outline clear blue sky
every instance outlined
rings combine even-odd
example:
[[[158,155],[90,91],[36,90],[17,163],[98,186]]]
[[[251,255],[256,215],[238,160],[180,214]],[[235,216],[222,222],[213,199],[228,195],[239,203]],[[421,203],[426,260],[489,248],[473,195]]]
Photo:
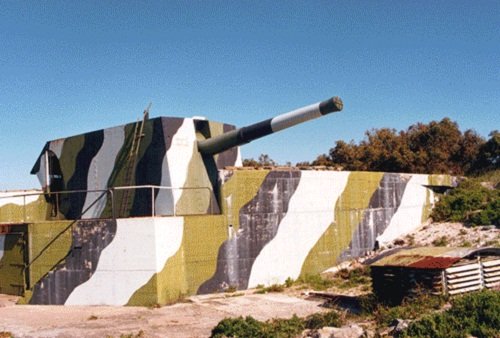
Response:
[[[29,171],[46,141],[71,135],[135,121],[149,102],[153,102],[151,116],[205,116],[210,119],[243,126],[298,107],[338,95],[344,100],[344,111],[256,141],[242,148],[244,159],[266,153],[280,163],[312,160],[332,147],[336,140],[361,140],[366,129],[385,127],[404,129],[416,122],[427,122],[448,116],[459,123],[462,130],[472,128],[485,137],[494,129],[500,129],[500,1],[460,1],[445,1],[25,1],[0,1],[0,190],[40,187]]]

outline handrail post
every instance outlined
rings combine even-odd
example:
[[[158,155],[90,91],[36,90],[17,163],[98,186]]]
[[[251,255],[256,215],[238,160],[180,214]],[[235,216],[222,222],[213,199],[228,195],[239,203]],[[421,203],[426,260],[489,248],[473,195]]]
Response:
[[[116,220],[115,209],[114,192],[114,188],[110,188],[109,191],[111,195],[111,206],[112,216],[113,220]]]
[[[23,195],[23,222],[26,223],[26,195]]]
[[[151,188],[151,203],[152,213],[152,217],[155,217],[155,208],[154,193],[154,189],[155,189],[153,185]]]
[[[176,214],[176,209],[175,198],[174,189],[177,189],[174,187],[172,187],[173,207],[173,215],[174,217],[178,216]]]
[[[60,211],[59,196],[59,192],[54,193],[56,194],[56,216],[55,214],[56,218],[58,215],[57,215]]]

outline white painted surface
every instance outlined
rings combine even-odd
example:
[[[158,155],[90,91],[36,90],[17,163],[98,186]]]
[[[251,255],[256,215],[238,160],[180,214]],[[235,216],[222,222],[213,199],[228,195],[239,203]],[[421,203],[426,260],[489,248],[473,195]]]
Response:
[[[300,182],[289,203],[288,212],[279,225],[278,231],[274,239],[265,246],[253,264],[249,280],[249,288],[254,287],[259,284],[283,283],[289,277],[296,279],[300,274],[302,266],[309,252],[333,221],[335,216],[335,203],[344,190],[348,180],[349,172],[307,171],[302,171]]]
[[[60,159],[62,152],[63,147],[65,139],[59,139],[57,140],[51,141],[49,145],[49,150],[50,150],[55,154],[58,159]]]
[[[153,275],[162,270],[167,260],[179,250],[182,240],[184,219],[180,217],[169,217],[167,218],[133,218],[117,220],[117,231],[114,239],[102,252],[96,270],[90,279],[76,288],[67,299],[65,305],[125,305],[136,291],[150,280]]]
[[[319,107],[320,103],[316,103],[287,113],[282,114],[276,117],[271,119],[271,129],[275,132],[282,130],[301,123],[306,121],[321,117],[321,113]]]
[[[174,211],[174,207],[180,199],[183,191],[178,187],[183,187],[187,178],[189,164],[193,154],[196,140],[193,120],[185,117],[184,121],[173,137],[170,149],[167,152],[163,160],[162,167],[162,178],[161,185],[173,187],[175,189],[161,189],[157,196],[155,206],[158,215],[171,215]]]
[[[237,156],[234,166],[237,167],[241,167],[243,166],[242,164],[242,160],[241,149],[238,145],[237,150]]]
[[[422,175],[414,174],[410,179],[403,194],[401,202],[397,210],[386,229],[381,235],[377,237],[378,242],[383,245],[393,240],[414,230],[420,226],[422,222],[422,216],[426,201],[427,195],[427,189],[424,185],[428,185],[428,175]]]
[[[22,206],[25,202],[26,205],[30,203],[35,202],[40,196],[42,192],[41,190],[28,190],[24,191],[12,191],[0,192],[0,207],[9,204],[13,204]],[[25,195],[25,197],[22,196]]]
[[[93,158],[89,167],[87,182],[87,190],[104,190],[107,188],[107,184],[114,167],[116,158],[120,150],[123,146],[125,137],[125,131],[123,126],[103,130],[104,131],[104,138],[103,143],[98,153]],[[95,218],[99,217],[104,209],[107,201],[106,197],[101,197],[82,217],[82,219]],[[86,199],[82,211],[86,210],[91,204],[103,194],[103,192],[87,192]]]
[[[41,155],[39,159],[40,163],[39,170],[36,174],[41,185],[43,189],[44,188],[48,185],[46,174],[47,174],[46,169],[46,160],[45,153]],[[51,141],[49,144],[49,150],[53,152],[59,160],[63,149],[64,139],[59,139],[57,140]]]

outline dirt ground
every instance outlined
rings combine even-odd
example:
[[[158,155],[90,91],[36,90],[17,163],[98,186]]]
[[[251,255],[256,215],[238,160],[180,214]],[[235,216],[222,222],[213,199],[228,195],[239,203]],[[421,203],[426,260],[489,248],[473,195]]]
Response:
[[[324,301],[316,299],[309,300],[280,293],[254,294],[252,290],[248,290],[244,294],[239,293],[231,297],[225,294],[220,294],[190,297],[186,302],[158,308],[136,307],[88,306],[52,306],[30,305],[15,305],[16,297],[5,295],[0,295],[0,332],[10,332],[15,337],[162,337],[210,337],[211,330],[219,321],[226,317],[233,317],[250,315],[259,320],[266,320],[272,318],[288,318],[295,314],[299,316],[304,316],[324,310],[321,305]]]

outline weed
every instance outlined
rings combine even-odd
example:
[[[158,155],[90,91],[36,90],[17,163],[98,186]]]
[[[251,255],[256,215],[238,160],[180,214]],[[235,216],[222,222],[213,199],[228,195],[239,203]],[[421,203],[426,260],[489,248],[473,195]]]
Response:
[[[96,320],[99,318],[97,316],[93,315],[90,316],[86,319],[89,320]]]
[[[245,294],[241,292],[237,292],[226,296],[227,297],[239,297],[245,295]]]
[[[136,334],[132,333],[126,334],[122,334],[121,333],[120,338],[140,338],[145,337],[145,332],[142,330],[141,330]]]
[[[285,284],[285,287],[289,288],[294,285],[295,281],[290,277],[288,277],[285,281],[284,286]]]
[[[299,277],[296,282],[300,284],[302,284],[306,285],[315,290],[316,290],[320,291],[325,290],[333,286],[335,284],[332,280],[324,278],[320,275],[318,274],[314,275],[306,274],[306,275]]]
[[[270,292],[283,292],[285,288],[285,286],[283,285],[277,284],[273,284],[268,287],[263,287],[258,289],[255,293],[258,294],[264,294]]]
[[[472,247],[472,243],[469,241],[465,241],[461,243],[461,246],[464,247]]]
[[[237,289],[238,291],[237,286],[231,285],[227,287],[224,291],[226,293],[233,293],[237,291]]]
[[[365,287],[371,285],[370,269],[367,267],[361,267],[353,269],[341,269],[337,275],[339,278],[333,279],[334,285],[342,289],[346,289],[353,288],[360,286]]]
[[[432,245],[442,247],[448,245],[448,240],[447,236],[442,236],[432,241]]]
[[[500,247],[500,240],[490,240],[486,242],[485,245],[486,246],[496,247]]]
[[[0,334],[0,338],[12,338],[13,336],[11,332],[7,331],[1,331]]]
[[[401,246],[405,244],[405,243],[404,239],[397,239],[394,241],[394,245],[396,245]]]
[[[415,238],[413,234],[408,234],[410,235],[407,235],[408,244],[409,246],[413,246],[415,243]]]

